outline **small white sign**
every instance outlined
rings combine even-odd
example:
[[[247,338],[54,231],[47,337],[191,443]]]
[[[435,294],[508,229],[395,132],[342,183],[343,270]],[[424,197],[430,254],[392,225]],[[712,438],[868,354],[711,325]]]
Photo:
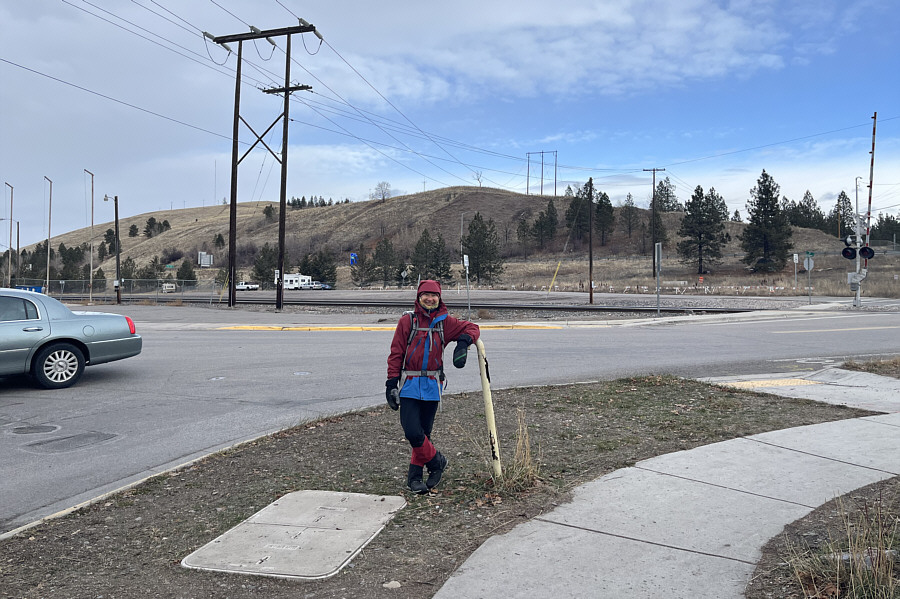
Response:
[[[800,263],[799,262],[799,255],[795,253],[793,255],[793,262],[796,264]]]
[[[469,257],[468,255],[464,255],[463,258],[463,262],[464,266],[468,269],[469,265]]]

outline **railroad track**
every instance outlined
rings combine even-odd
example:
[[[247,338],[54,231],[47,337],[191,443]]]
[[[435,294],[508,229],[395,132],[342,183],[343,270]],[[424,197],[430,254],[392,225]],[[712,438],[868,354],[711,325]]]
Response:
[[[591,313],[610,312],[641,313],[658,312],[672,314],[699,313],[739,313],[760,310],[756,308],[736,306],[661,305],[657,307],[655,303],[650,301],[637,305],[611,304],[570,304],[550,303],[471,301],[449,299],[445,297],[443,302],[450,308],[456,310],[533,310],[551,312],[574,312]],[[409,309],[410,299],[396,300],[361,298],[354,299],[336,298],[299,298],[285,297],[283,301],[284,306],[379,308],[396,308]],[[226,304],[227,300],[208,296],[203,297],[189,294],[148,294],[123,295],[122,303],[146,303],[192,305]],[[275,305],[275,299],[261,294],[260,297],[248,298],[243,292],[236,300],[236,304],[244,306],[259,305]],[[80,294],[65,294],[56,298],[63,301],[75,303],[87,301],[89,296]],[[98,303],[110,303],[115,301],[115,296],[111,294],[93,294],[94,301]]]

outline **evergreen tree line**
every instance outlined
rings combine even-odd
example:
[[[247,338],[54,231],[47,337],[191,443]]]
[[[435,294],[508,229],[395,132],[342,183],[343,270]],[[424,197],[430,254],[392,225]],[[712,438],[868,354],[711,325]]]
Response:
[[[590,237],[594,243],[605,247],[617,227],[628,238],[637,237],[639,250],[647,254],[655,243],[669,244],[669,236],[660,214],[674,211],[682,214],[675,247],[682,262],[696,267],[699,275],[721,262],[723,248],[731,240],[724,227],[728,220],[742,222],[738,209],[730,216],[724,199],[712,188],[706,191],[698,185],[684,205],[677,199],[675,187],[667,177],[658,183],[649,210],[638,209],[630,193],[616,211],[606,193],[595,188],[592,178],[583,185],[567,187],[563,199],[567,203],[561,224],[554,198],[531,220],[521,216],[515,226],[516,239],[526,260],[531,247],[542,251],[556,238],[563,224],[567,230],[566,245],[582,243]],[[834,207],[826,216],[808,190],[798,203],[780,195],[778,183],[763,169],[746,205],[748,221],[740,237],[744,263],[761,270],[779,270],[784,267],[792,247],[791,226],[817,229],[842,238],[853,232],[855,212],[846,193],[842,191]],[[380,240],[371,252],[361,247],[351,268],[352,281],[361,287],[376,282],[386,285],[408,283],[417,278],[432,278],[447,283],[453,282],[452,253],[440,233],[434,235],[425,228],[411,253],[403,256],[386,237]],[[476,212],[462,241],[463,253],[469,257],[469,277],[480,285],[499,282],[504,269],[501,240],[495,222]],[[61,243],[56,253],[51,248],[51,278],[64,280],[87,279],[91,276],[87,262],[88,244],[70,248]],[[334,253],[325,249],[305,255],[292,267],[286,255],[285,272],[299,271],[323,282],[334,283],[338,259]],[[155,280],[164,278],[166,265],[183,258],[183,253],[172,247],[140,268],[130,257],[121,262],[121,278]],[[252,277],[264,285],[272,285],[277,258],[276,250],[267,243],[253,256]],[[870,229],[872,239],[892,240],[900,230],[900,218],[880,213]],[[32,278],[44,277],[47,243],[37,245],[32,253],[23,250],[21,258]],[[114,230],[108,228],[96,250],[100,262],[116,253]],[[142,233],[149,238],[171,229],[168,222],[149,217]],[[196,280],[191,259],[183,259],[176,278],[183,280]],[[291,208],[333,205],[313,196],[310,200],[291,198]],[[221,232],[213,237],[214,248],[222,250],[226,242]],[[132,224],[127,234],[132,238],[139,235],[138,227]],[[105,280],[104,273],[98,268],[92,278]],[[224,269],[217,278],[224,282]]]
[[[335,203],[331,197],[327,201],[321,196],[318,197],[313,195],[308,201],[304,195],[300,198],[293,197],[287,201],[287,205],[292,209],[302,209],[306,208],[331,206],[335,204]],[[349,198],[342,201],[338,200],[337,204],[346,203],[344,204],[350,203]]]
[[[351,268],[351,281],[358,286],[365,286],[377,281],[385,286],[408,283],[422,279],[434,279],[446,284],[454,282],[451,266],[451,251],[439,232],[435,237],[425,228],[410,255],[404,256],[399,253],[389,239],[383,238],[377,243],[371,255],[363,248],[357,252],[356,262]],[[499,281],[503,271],[504,261],[501,255],[501,243],[496,224],[492,219],[485,220],[479,211],[468,224],[468,231],[461,241],[464,255],[468,256],[468,276],[479,284],[492,284]]]

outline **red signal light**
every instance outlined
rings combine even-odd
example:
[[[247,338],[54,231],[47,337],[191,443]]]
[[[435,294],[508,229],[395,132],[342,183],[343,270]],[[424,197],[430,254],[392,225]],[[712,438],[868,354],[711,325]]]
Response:
[[[849,247],[845,247],[841,252],[841,254],[844,258],[852,260],[856,258],[856,252],[855,248]]]

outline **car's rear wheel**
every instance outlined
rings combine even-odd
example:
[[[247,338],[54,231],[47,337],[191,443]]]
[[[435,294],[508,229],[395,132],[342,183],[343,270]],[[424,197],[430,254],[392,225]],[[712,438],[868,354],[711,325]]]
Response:
[[[33,364],[32,373],[39,385],[47,389],[59,389],[71,386],[81,377],[85,367],[85,359],[81,349],[69,343],[55,343],[43,348],[37,355]]]

